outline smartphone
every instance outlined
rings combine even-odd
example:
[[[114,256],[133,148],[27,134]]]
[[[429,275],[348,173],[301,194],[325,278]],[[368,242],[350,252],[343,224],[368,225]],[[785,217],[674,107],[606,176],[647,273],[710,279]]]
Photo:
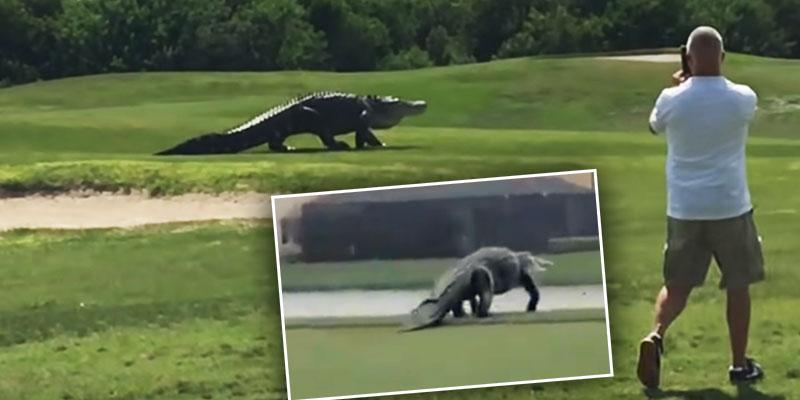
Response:
[[[683,74],[683,75],[687,77],[691,75],[691,71],[688,63],[687,56],[687,49],[686,45],[681,45],[680,47],[681,61],[681,66]]]

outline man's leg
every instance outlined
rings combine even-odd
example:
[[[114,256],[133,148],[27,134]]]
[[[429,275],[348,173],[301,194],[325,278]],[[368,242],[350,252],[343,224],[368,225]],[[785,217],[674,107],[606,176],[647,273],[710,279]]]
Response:
[[[668,218],[667,229],[667,243],[664,254],[663,276],[665,283],[655,301],[655,316],[651,333],[640,341],[637,375],[642,384],[649,388],[657,388],[660,383],[661,355],[663,350],[663,337],[669,327],[684,309],[693,287],[701,285],[705,279],[711,259],[711,252],[707,249],[704,237],[704,224],[699,221],[690,221]]]
[[[649,388],[657,388],[660,384],[661,354],[663,350],[663,338],[667,330],[684,309],[692,289],[692,285],[683,285],[667,284],[660,290],[655,303],[655,316],[652,331],[640,342],[639,357],[637,367],[637,375],[642,384]]]
[[[673,284],[662,288],[657,297],[655,305],[655,315],[653,328],[652,332],[657,333],[662,339],[668,328],[684,309],[687,303],[688,298],[693,288],[692,286],[676,285]]]
[[[727,318],[732,356],[732,363],[733,367],[746,367],[746,352],[748,341],[748,334],[750,318],[750,311],[751,305],[748,287],[733,289],[727,289]]]
[[[732,361],[729,371],[730,379],[735,382],[750,382],[761,378],[764,374],[760,366],[752,360],[747,358],[747,352],[751,306],[749,291],[749,285],[764,279],[763,257],[760,240],[751,211],[737,217],[713,222],[711,232],[711,242],[714,249],[714,256],[722,274],[720,287],[727,290],[727,319]]]

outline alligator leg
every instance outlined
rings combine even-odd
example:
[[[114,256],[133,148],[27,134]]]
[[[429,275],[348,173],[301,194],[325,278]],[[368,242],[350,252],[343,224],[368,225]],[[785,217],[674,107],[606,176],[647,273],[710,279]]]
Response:
[[[540,298],[540,294],[536,285],[532,277],[528,274],[523,274],[521,280],[522,285],[529,294],[530,299],[527,306],[527,312],[535,312]]]
[[[459,301],[455,306],[453,306],[452,310],[454,317],[459,318],[463,318],[466,314],[463,308],[463,302]]]
[[[309,107],[303,107],[301,111],[302,113],[301,118],[306,118],[311,122],[308,131],[318,136],[323,144],[330,150],[346,150],[350,148],[348,144],[344,142],[335,140],[334,136],[326,126],[326,125],[318,111]]]
[[[370,117],[369,112],[365,110],[361,113],[360,118],[362,123],[362,127],[356,130],[356,147],[360,149],[364,147],[365,144],[375,147],[381,147],[386,145],[378,139],[370,129]]]
[[[282,135],[276,134],[274,139],[270,141],[268,145],[270,150],[277,152],[286,152],[294,150],[294,147],[287,146],[283,143],[285,139]]]
[[[471,312],[473,315],[477,315],[478,305],[478,303],[474,295],[469,298],[469,301]]]
[[[472,284],[473,288],[477,294],[478,298],[477,316],[480,318],[488,317],[489,313],[489,309],[491,305],[493,296],[493,290],[491,278],[486,270],[478,270],[473,273],[472,280]]]
[[[360,149],[366,146],[364,144],[368,144],[373,147],[382,147],[386,145],[379,140],[369,128],[365,127],[357,130],[356,133],[356,147]]]
[[[335,140],[333,136],[329,133],[318,133],[318,135],[323,144],[330,150],[348,150],[350,147],[346,142],[340,141]]]
[[[288,130],[284,128],[280,129],[274,129],[272,133],[271,138],[268,143],[269,149],[275,152],[286,152],[294,150],[294,148],[289,146],[284,145],[284,141],[288,136]]]

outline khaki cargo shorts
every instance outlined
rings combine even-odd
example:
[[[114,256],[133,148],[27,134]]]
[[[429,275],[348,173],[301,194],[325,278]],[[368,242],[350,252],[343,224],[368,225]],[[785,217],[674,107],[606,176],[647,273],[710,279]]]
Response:
[[[720,288],[741,288],[764,279],[764,272],[761,242],[754,223],[751,211],[736,217],[719,220],[684,220],[667,217],[667,243],[665,247],[663,271],[665,285],[701,286],[704,282],[713,256],[721,272]]]

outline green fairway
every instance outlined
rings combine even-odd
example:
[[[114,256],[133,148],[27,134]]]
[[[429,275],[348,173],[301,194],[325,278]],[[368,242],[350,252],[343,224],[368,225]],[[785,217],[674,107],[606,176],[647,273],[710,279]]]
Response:
[[[398,333],[396,328],[287,329],[287,341],[292,395],[296,398],[304,398],[466,385],[530,380],[609,373],[607,341],[604,322],[587,322],[445,327],[409,333]]]
[[[646,116],[658,91],[678,65],[575,59],[518,59],[484,64],[393,73],[343,74],[311,73],[167,73],[110,75],[69,79],[0,89],[0,192],[62,191],[79,188],[110,190],[145,188],[156,194],[229,191],[296,192],[597,167],[598,175],[615,378],[397,397],[406,399],[642,399],[646,397],[633,373],[637,342],[650,326],[653,299],[661,283],[661,261],[665,228],[664,138],[646,134]],[[285,388],[272,231],[270,224],[241,223],[175,224],[126,230],[66,231],[19,231],[0,234],[0,399],[279,398]],[[800,348],[798,244],[800,240],[800,192],[796,190],[800,168],[799,62],[730,55],[730,77],[752,85],[760,95],[760,111],[748,148],[748,177],[766,261],[767,280],[753,288],[751,352],[766,368],[767,379],[752,389],[739,389],[727,383],[728,348],[723,295],[715,287],[719,274],[714,270],[667,338],[662,392],[652,396],[661,399],[747,399],[790,400],[800,394],[800,374],[795,349]],[[373,92],[429,100],[429,112],[381,135],[389,149],[357,152],[254,153],[213,157],[158,158],[147,155],[200,132],[227,128],[294,93],[323,88]],[[320,330],[294,330],[289,339],[327,344],[329,370],[314,378],[322,389],[349,390],[343,350],[357,342],[365,347],[353,356],[384,355],[371,361],[380,367],[400,354],[421,352],[420,338],[429,338],[431,346],[458,330],[478,341],[485,333],[508,343],[530,343],[531,354],[545,354],[558,347],[532,332],[548,324],[520,325],[524,337],[504,336],[501,326],[449,327],[397,339],[382,328],[343,329],[331,337]],[[313,288],[334,278],[322,275],[290,279]],[[307,358],[300,366],[298,385],[317,368]],[[297,137],[292,144],[308,148],[321,147],[314,137]],[[352,275],[366,286],[377,278],[363,272],[366,263]],[[421,382],[426,385],[459,384],[445,370],[441,381]],[[503,370],[503,360],[494,359],[487,373]],[[421,273],[408,272],[407,282],[422,282]],[[504,357],[517,364],[522,354],[504,352]],[[410,371],[435,365],[409,364]],[[571,365],[550,361],[554,369]],[[384,338],[388,347],[373,345]]]
[[[606,134],[610,132],[646,132],[645,120],[656,95],[677,65],[578,58],[535,58],[394,73],[337,74],[302,72],[256,73],[158,73],[107,75],[59,80],[0,89],[0,164],[0,191],[55,191],[82,188],[109,190],[145,188],[157,193],[245,191],[291,192],[525,172],[592,166],[594,155],[622,155],[660,145],[645,138]],[[430,110],[422,117],[410,118],[399,127],[383,135],[390,148],[380,151],[345,153],[268,154],[259,148],[254,155],[160,158],[149,155],[197,134],[227,129],[300,92],[329,89],[388,94],[427,100]],[[798,106],[800,87],[800,62],[733,55],[729,56],[730,77],[750,83],[761,95],[760,111],[753,134],[757,136],[792,137],[800,121]],[[305,136],[290,140],[293,145],[309,149],[321,149],[318,139]],[[564,146],[575,138],[562,131],[593,132],[581,137],[582,146]],[[546,140],[531,140],[531,136],[543,136]],[[554,161],[551,156],[572,155]]]
[[[325,262],[305,264],[301,263],[283,263],[281,267],[283,290],[288,291],[359,289],[430,289],[437,278],[446,270],[455,265],[458,259],[426,259],[422,260],[372,260],[352,262]],[[602,284],[601,260],[599,251],[552,255],[543,256],[557,264],[546,272],[537,274],[537,285],[575,285]]]

